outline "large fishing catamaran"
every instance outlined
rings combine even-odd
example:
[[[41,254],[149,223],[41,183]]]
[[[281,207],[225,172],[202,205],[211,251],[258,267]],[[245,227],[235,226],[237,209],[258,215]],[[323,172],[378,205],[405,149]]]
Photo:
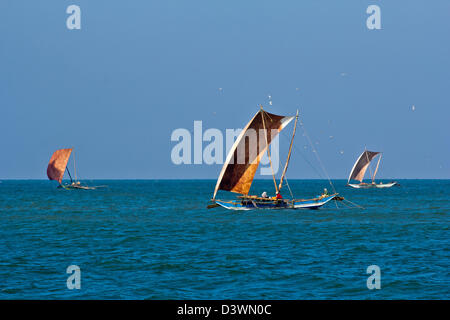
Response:
[[[55,151],[52,156],[48,164],[47,171],[47,175],[50,180],[55,180],[59,182],[59,186],[57,187],[63,188],[68,190],[72,189],[76,189],[89,190],[96,189],[96,187],[91,187],[83,185],[78,180],[76,176],[76,172],[75,157],[73,157],[75,179],[73,179],[67,166],[70,156],[74,148],[68,148],[66,149],[60,149]],[[70,184],[62,184],[62,180],[66,170],[70,178]]]
[[[276,194],[279,195],[283,185],[291,154],[298,118],[298,110],[296,116],[282,116],[273,114],[266,112],[261,105],[260,109],[241,132],[229,152],[218,178],[212,199],[213,204],[209,205],[208,208],[220,206],[232,210],[273,209],[298,209],[302,208],[317,209],[333,199],[342,200],[337,193],[331,194],[327,194],[326,189],[322,195],[318,197],[310,199],[284,199],[280,197],[268,197],[249,195],[249,191],[261,159],[266,151],[271,169]],[[286,162],[278,186],[277,184],[272,164],[269,145],[278,133],[282,131],[295,117],[295,123]],[[241,194],[237,200],[231,201],[216,199],[218,190],[230,191],[236,193]],[[247,139],[250,143],[245,143]]]
[[[382,155],[382,152],[377,152],[365,150],[359,157],[355,163],[351,171],[349,176],[347,185],[354,188],[389,188],[395,185],[399,185],[395,181],[388,183],[383,184],[381,181],[379,184],[375,183],[375,177],[377,173],[380,163]],[[375,171],[371,173],[372,179],[371,183],[363,183],[364,176],[368,168],[371,172],[370,165],[371,162],[378,154],[379,156]],[[350,184],[350,180],[356,180],[360,182],[359,184]]]

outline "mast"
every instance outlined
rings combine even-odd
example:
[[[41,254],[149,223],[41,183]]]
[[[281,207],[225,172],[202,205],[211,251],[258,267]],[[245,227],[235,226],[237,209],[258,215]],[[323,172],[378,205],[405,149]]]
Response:
[[[286,173],[290,158],[293,144],[294,137],[296,132],[296,128],[298,119],[298,114],[299,114],[298,110],[297,110],[295,123],[293,131],[293,133],[291,141],[287,158],[285,166],[283,170],[279,185],[278,187],[279,191],[281,190],[284,177]]]
[[[72,184],[73,181],[72,177],[68,168],[67,166],[66,169],[70,178]]]
[[[270,152],[270,146],[268,142],[267,132],[265,124],[264,115],[265,117],[265,112],[263,109],[262,105],[260,105],[261,110],[261,114],[264,132],[265,136],[267,151],[268,156],[271,169],[274,183],[275,189],[278,194],[278,189],[275,177],[275,175],[272,164]]]
[[[74,167],[74,171],[75,181],[79,180],[77,179],[76,168],[75,155],[75,151],[73,150]]]
[[[374,182],[375,177],[378,170],[382,155],[382,154],[381,152],[379,159],[377,163],[377,165],[372,178],[372,182]]]

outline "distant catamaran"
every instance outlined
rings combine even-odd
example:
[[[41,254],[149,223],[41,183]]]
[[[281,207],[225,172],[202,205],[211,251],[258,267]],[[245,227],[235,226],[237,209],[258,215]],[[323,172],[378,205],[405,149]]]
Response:
[[[375,183],[375,177],[378,170],[382,155],[380,152],[376,152],[365,150],[359,157],[355,163],[351,171],[349,176],[347,185],[354,188],[388,188],[399,184],[396,182],[392,182],[384,184],[382,182],[378,184]],[[370,163],[379,153],[379,156],[376,168],[372,176],[372,181],[370,184],[362,182],[364,178],[366,172],[369,167]],[[350,184],[350,180],[356,180],[361,182],[358,184]]]
[[[298,110],[296,116],[289,117],[272,114],[267,112],[260,105],[260,109],[245,127],[240,134],[230,150],[218,178],[212,200],[213,204],[209,205],[208,208],[221,206],[227,209],[236,210],[267,209],[295,209],[306,208],[315,209],[320,207],[333,199],[343,200],[336,193],[331,195],[326,192],[318,197],[310,199],[285,199],[274,197],[260,197],[248,194],[256,172],[263,154],[267,152],[272,172],[273,180],[276,193],[278,195],[283,186],[283,182],[289,162],[298,119]],[[277,185],[272,165],[269,147],[270,144],[277,134],[287,126],[295,117],[295,124],[286,163],[283,170],[279,185]],[[220,200],[216,199],[217,190],[223,190],[241,194],[237,200],[231,201]],[[256,140],[245,139],[252,133],[256,134]],[[239,159],[245,159],[245,161],[239,161]],[[246,144],[246,140],[250,142]]]
[[[75,158],[74,158],[74,167],[75,179],[73,179],[67,166],[68,161],[72,152],[73,148],[69,148],[65,149],[60,149],[55,151],[52,156],[49,162],[47,169],[47,175],[50,180],[55,180],[59,182],[59,187],[66,189],[81,189],[86,190],[97,189],[94,187],[83,186],[77,179],[76,175]],[[62,185],[62,179],[66,170],[70,178],[71,182],[70,184]]]

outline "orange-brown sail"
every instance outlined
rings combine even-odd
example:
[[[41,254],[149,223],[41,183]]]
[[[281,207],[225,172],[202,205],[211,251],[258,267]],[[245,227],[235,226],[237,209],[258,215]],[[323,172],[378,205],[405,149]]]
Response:
[[[369,165],[372,160],[379,152],[374,152],[365,150],[360,156],[355,163],[353,167],[349,177],[348,182],[351,180],[359,180],[361,183],[363,179],[366,171]]]
[[[47,175],[50,180],[55,180],[61,183],[68,161],[72,151],[72,147],[67,149],[60,149],[55,151],[52,156],[49,162],[47,170]]]
[[[225,162],[217,181],[213,197],[214,199],[218,190],[223,190],[243,194],[248,194],[257,169],[261,159],[268,146],[275,137],[294,117],[287,117],[268,113],[261,109],[255,115],[241,132],[228,154]]]

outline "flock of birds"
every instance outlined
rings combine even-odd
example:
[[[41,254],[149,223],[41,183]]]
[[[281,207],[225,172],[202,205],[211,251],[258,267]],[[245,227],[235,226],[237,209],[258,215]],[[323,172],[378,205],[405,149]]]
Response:
[[[272,96],[273,95],[269,94],[267,95],[268,101],[268,105],[271,106],[273,105]],[[221,86],[220,88],[218,88],[219,95],[223,95],[224,90]],[[341,71],[340,76],[344,77],[348,76],[348,73],[344,72],[342,72]],[[415,105],[412,105],[411,107],[411,111],[414,112],[416,109]],[[340,149],[342,150],[339,150],[339,154],[342,155],[344,154],[344,150]],[[329,135],[329,139],[331,140],[335,138],[334,137],[333,135]],[[301,89],[297,87],[296,86],[295,91],[299,92],[300,90]],[[309,147],[306,145],[304,145],[304,148],[305,150]],[[319,143],[318,141],[314,142],[318,145]],[[331,120],[329,120],[328,123],[331,124]],[[213,112],[214,115],[216,115],[216,112]]]

